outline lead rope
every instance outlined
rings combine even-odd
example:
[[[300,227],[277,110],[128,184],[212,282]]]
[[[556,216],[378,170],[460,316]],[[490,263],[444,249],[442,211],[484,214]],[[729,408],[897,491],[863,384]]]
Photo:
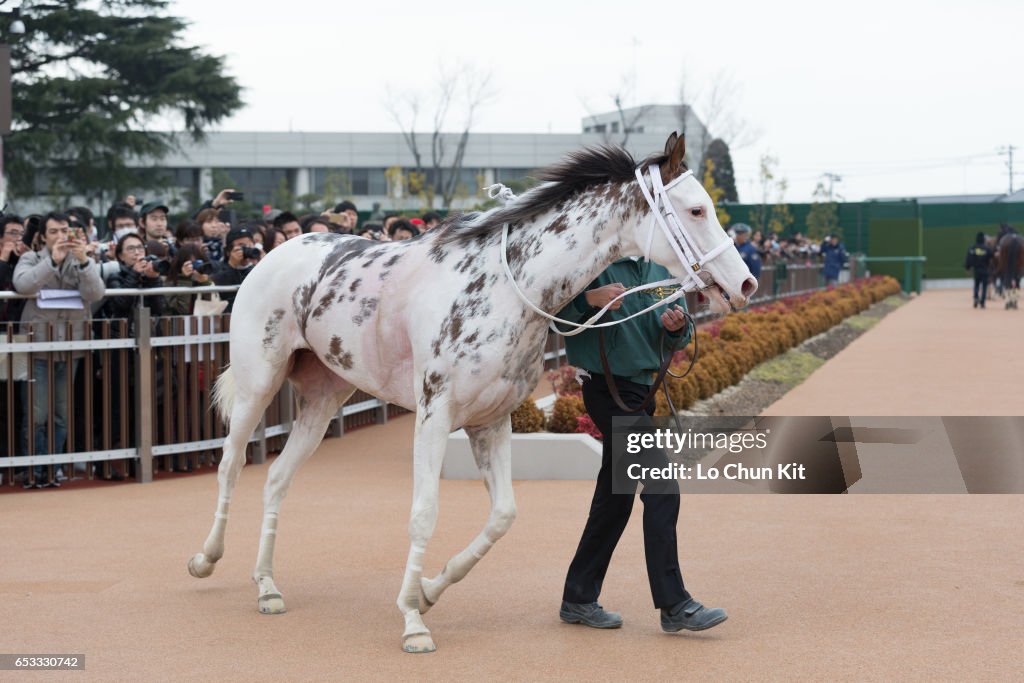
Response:
[[[680,376],[670,371],[672,359],[678,350],[675,345],[669,356],[665,359],[665,343],[667,332],[663,328],[659,343],[659,370],[649,393],[638,408],[632,409],[625,405],[612,381],[610,366],[605,350],[602,328],[616,325],[670,303],[686,294],[679,279],[665,280],[638,286],[625,291],[607,304],[584,324],[558,319],[532,304],[517,285],[507,261],[507,243],[509,228],[507,222],[503,227],[501,247],[502,263],[513,287],[524,303],[537,313],[549,319],[551,329],[562,336],[573,336],[587,329],[597,328],[601,363],[610,395],[621,410],[631,413],[646,409],[657,392],[661,387],[678,432],[682,432],[682,425],[664,379],[666,375],[679,379],[685,378],[692,370],[698,356],[697,334],[695,321],[689,312],[684,312],[694,345],[694,350],[687,370]],[[612,305],[629,294],[677,283],[681,286],[675,293],[642,311],[627,317],[601,324],[595,324],[609,310]],[[516,199],[515,193],[501,182],[483,188],[489,198],[508,202]],[[638,172],[641,187],[657,221],[661,223],[666,232],[670,232]],[[681,243],[670,240],[678,256],[680,245],[686,256],[698,264],[684,237]],[[557,322],[573,326],[575,330],[564,332],[555,327]],[[649,234],[647,249],[649,254],[654,232],[653,224]],[[590,375],[578,367],[576,376],[577,382],[582,384],[581,373]],[[711,258],[720,254],[723,249],[717,248],[710,254]],[[694,270],[690,276],[703,283]],[[645,273],[650,261],[645,255]],[[673,210],[670,215],[678,221]],[[711,259],[706,256],[704,262]]]
[[[605,323],[596,323],[613,305],[628,295],[638,291],[673,285],[682,285],[679,279],[673,278],[643,285],[627,290],[610,301],[587,321],[582,323],[561,319],[544,311],[531,302],[517,284],[507,260],[509,226],[507,222],[503,227],[501,243],[501,261],[509,281],[519,298],[535,313],[549,320],[549,328],[561,336],[574,336],[588,329],[611,327],[675,301],[685,295],[685,289],[681,286],[672,294],[649,307],[630,316]],[[512,190],[500,183],[483,188],[489,198],[510,201],[516,198]],[[571,328],[568,332],[558,328],[559,323]]]

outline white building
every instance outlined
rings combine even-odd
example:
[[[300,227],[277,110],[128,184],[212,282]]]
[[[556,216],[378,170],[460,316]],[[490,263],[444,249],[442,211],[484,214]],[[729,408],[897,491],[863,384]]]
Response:
[[[337,197],[352,199],[361,210],[370,210],[376,202],[385,210],[423,208],[419,197],[409,196],[391,169],[412,170],[415,166],[413,156],[401,133],[211,132],[202,144],[186,143],[180,151],[167,156],[160,163],[172,181],[163,198],[176,210],[186,210],[195,197],[208,198],[222,188],[214,186],[228,175],[235,189],[246,193],[246,200],[261,204],[269,203],[283,181],[294,196],[312,195],[323,196],[328,183],[338,190]],[[469,138],[459,179],[460,191],[453,207],[473,206],[481,201],[480,186],[524,178],[531,171],[557,161],[567,153],[589,145],[621,143],[626,136],[618,133],[620,113],[615,112],[584,118],[579,134],[546,134],[472,133]],[[639,159],[663,149],[667,135],[682,128],[678,105],[650,105],[623,111],[632,128],[624,145]],[[703,137],[705,128],[691,112],[687,112],[688,139]],[[447,135],[448,149],[455,150],[458,135]],[[429,149],[429,134],[421,134],[424,149]],[[147,190],[145,199],[154,198],[153,192]],[[423,164],[430,164],[426,153]]]

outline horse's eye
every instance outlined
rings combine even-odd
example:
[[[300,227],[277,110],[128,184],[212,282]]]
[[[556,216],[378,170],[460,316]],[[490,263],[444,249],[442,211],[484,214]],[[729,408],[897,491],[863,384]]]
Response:
[[[704,213],[703,208],[695,208],[691,209],[691,215],[698,218],[702,216],[703,216]]]

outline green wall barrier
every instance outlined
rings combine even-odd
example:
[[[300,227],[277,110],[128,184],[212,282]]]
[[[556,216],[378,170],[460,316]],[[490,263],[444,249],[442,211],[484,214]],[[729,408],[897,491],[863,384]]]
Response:
[[[924,268],[926,278],[965,278],[970,276],[962,267],[966,250],[974,241],[978,230],[990,235],[998,232],[1000,223],[1009,223],[1024,233],[1024,202],[1008,202],[921,204],[914,200],[889,202],[851,202],[838,204],[839,225],[847,251],[864,253],[877,257],[924,255],[927,259]],[[787,234],[807,233],[806,218],[812,204],[789,204],[789,212],[795,218]],[[761,205],[727,205],[723,206],[730,214],[732,223],[741,222],[753,225],[751,216]],[[880,263],[872,264],[885,269],[884,273],[902,278],[902,265]],[[915,230],[919,231],[919,239],[914,236]]]

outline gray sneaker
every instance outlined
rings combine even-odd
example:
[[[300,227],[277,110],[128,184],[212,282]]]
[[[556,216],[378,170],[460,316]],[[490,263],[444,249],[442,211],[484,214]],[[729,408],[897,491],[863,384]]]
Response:
[[[687,601],[679,603],[671,608],[661,610],[661,625],[663,630],[667,632],[677,632],[681,630],[699,631],[711,628],[725,621],[728,617],[727,613],[722,608],[706,608],[699,602],[692,598]]]
[[[594,628],[605,629],[613,629],[622,627],[623,620],[619,613],[606,611],[596,602],[587,604],[571,603],[563,601],[560,609],[559,616],[563,622],[571,624],[580,623]]]

